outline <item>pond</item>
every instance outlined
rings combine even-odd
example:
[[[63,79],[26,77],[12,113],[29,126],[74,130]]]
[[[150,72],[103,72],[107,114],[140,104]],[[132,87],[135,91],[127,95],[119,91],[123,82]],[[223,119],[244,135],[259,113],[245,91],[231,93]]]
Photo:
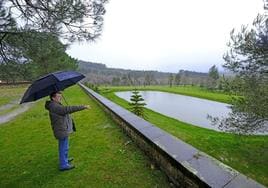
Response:
[[[231,111],[229,104],[202,99],[194,97],[186,96],[182,95],[156,91],[139,91],[145,101],[146,107],[152,110],[162,114],[179,120],[194,125],[214,130],[221,131],[215,124],[214,126],[209,118],[208,120],[208,115],[214,117],[221,119],[226,118]],[[130,101],[130,96],[131,98],[132,92],[130,91],[126,91],[122,92],[116,92],[115,94],[119,97],[125,100]]]
[[[181,121],[189,123],[197,126],[204,127],[209,129],[218,130],[216,126],[212,125],[210,120],[207,118],[209,114],[213,117],[217,117],[222,118],[227,117],[229,112],[231,112],[231,108],[228,108],[229,104],[223,103],[187,96],[182,95],[156,91],[139,91],[145,101],[146,107],[162,114],[172,117]],[[116,92],[117,96],[126,100],[129,101],[132,94],[132,92],[128,91],[126,92]]]

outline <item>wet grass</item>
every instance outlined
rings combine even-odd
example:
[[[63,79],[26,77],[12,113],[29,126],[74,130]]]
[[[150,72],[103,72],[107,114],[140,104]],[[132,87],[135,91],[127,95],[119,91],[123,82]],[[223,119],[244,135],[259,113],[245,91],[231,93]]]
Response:
[[[148,109],[145,109],[147,120],[155,125],[168,132],[176,137],[181,139],[202,151],[214,157],[244,174],[267,186],[268,186],[268,136],[246,136],[224,133],[202,128],[188,124],[166,116]],[[128,102],[116,96],[113,92],[117,91],[118,88],[101,88],[101,94],[123,107],[129,109]],[[118,91],[126,90],[130,90],[130,87],[119,87]],[[167,90],[165,87],[162,91]],[[213,97],[217,98],[218,94]],[[197,91],[201,93],[201,89]]]
[[[20,100],[22,96],[28,85],[12,85],[8,86],[0,86],[0,106],[10,103],[16,100]]]
[[[129,138],[125,136],[121,130],[102,109],[77,86],[64,91],[65,98],[68,100],[69,104],[90,104],[93,109],[78,112],[73,115],[76,122],[77,132],[70,137],[70,156],[74,157],[74,164],[77,166],[74,170],[63,172],[58,171],[58,164],[57,141],[53,136],[48,117],[48,113],[44,108],[44,100],[39,101],[28,111],[20,115],[15,119],[0,126],[0,187],[95,187],[168,187],[169,185],[166,178],[160,170],[150,168],[151,164],[149,160]]]
[[[17,104],[15,105],[10,107],[2,110],[0,110],[0,116],[7,114],[11,112],[19,107],[19,104]]]

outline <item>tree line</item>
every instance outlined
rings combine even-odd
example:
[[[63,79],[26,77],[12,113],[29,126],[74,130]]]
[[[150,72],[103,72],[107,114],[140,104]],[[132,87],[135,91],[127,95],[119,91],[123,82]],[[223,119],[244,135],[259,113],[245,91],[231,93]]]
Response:
[[[85,81],[97,85],[102,85],[125,86],[139,86],[162,85],[170,85],[170,87],[175,86],[184,85],[192,85],[210,88],[211,89],[216,89],[220,83],[219,78],[221,78],[217,67],[214,64],[207,73],[203,73],[185,70],[179,70],[178,73],[171,73],[155,71],[142,71],[121,69],[107,68],[105,64],[88,62],[83,61],[79,61],[79,66],[78,70],[87,76]]]

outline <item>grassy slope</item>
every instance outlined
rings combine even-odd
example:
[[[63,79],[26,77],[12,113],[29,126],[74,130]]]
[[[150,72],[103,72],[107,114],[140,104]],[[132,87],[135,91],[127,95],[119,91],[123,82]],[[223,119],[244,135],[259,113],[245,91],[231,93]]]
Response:
[[[150,110],[146,109],[147,120],[151,122],[164,130],[181,139],[210,155],[227,164],[248,176],[254,179],[267,186],[268,186],[268,136],[241,136],[230,134],[217,132],[212,130],[200,128],[165,116]],[[108,90],[104,89],[103,95],[104,95],[111,100],[124,107],[128,109],[128,103],[124,100],[118,97],[113,93],[107,91],[116,91],[116,89]],[[120,88],[121,91],[125,88]]]
[[[11,102],[14,100],[16,100],[20,99],[21,96],[24,92],[27,86],[25,85],[20,85],[16,86],[1,86],[0,89],[0,106]]]
[[[54,139],[48,118],[48,113],[44,109],[44,100],[38,102],[28,111],[20,115],[14,120],[0,126],[0,187],[102,187],[168,187],[168,183],[162,173],[158,170],[152,170],[148,159],[132,142],[128,144],[129,138],[124,135],[119,127],[100,109],[98,105],[87,96],[76,86],[65,91],[65,96],[70,104],[90,104],[92,109],[79,112],[73,115],[76,121],[77,131],[70,139],[70,155],[75,158],[74,163],[77,168],[71,171],[63,172],[58,171],[58,164],[57,141]]]

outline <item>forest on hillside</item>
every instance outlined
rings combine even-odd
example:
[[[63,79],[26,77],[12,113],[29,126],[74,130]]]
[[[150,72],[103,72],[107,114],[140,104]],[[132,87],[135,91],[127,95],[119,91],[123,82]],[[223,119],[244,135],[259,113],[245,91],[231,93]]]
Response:
[[[86,75],[85,82],[87,82],[98,85],[112,85],[116,86],[121,85],[171,85],[189,85],[208,86],[213,84],[212,78],[208,73],[204,73],[185,70],[180,70],[176,73],[172,73],[155,71],[151,70],[152,71],[142,70],[144,71],[136,70],[123,69],[115,68],[108,68],[105,64],[99,63],[90,62],[82,61],[78,61],[78,71]],[[217,76],[215,77],[219,78],[219,74],[217,69],[214,65],[214,71],[216,71]]]

